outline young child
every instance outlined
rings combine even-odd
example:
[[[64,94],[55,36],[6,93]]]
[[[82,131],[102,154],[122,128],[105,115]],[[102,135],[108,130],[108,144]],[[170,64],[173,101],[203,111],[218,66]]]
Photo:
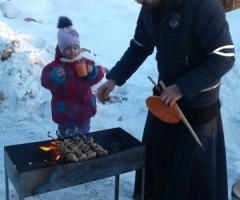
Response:
[[[96,66],[93,61],[81,56],[80,51],[80,41],[78,32],[72,27],[72,23],[70,19],[66,17],[60,17],[57,26],[59,29],[57,36],[58,44],[56,48],[55,59],[44,67],[41,76],[41,82],[42,86],[50,91],[52,95],[51,106],[53,121],[58,124],[58,132],[57,136],[63,138],[71,136],[75,136],[81,133],[88,133],[90,129],[90,118],[96,114],[96,100],[91,90],[91,86],[98,83],[103,78],[104,74],[101,66]],[[77,72],[76,65],[80,63],[85,63],[88,74],[83,77],[79,77]]]

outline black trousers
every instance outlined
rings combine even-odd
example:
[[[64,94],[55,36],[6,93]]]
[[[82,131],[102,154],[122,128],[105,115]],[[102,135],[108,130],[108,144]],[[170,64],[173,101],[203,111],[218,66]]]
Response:
[[[202,125],[196,125],[192,126],[193,129],[198,136],[205,150],[205,151],[196,143],[187,127],[182,121],[177,124],[171,124],[165,123],[155,117],[150,113],[148,113],[143,136],[143,142],[146,146],[146,163],[145,186],[145,199],[168,200],[228,200],[227,172],[226,165],[226,157],[223,130],[221,116],[220,111],[216,117],[209,122]],[[136,172],[134,193],[136,194],[141,193],[141,169]]]

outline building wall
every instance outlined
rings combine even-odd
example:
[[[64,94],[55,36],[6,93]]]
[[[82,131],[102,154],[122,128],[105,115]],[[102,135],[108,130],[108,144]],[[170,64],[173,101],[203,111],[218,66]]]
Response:
[[[238,8],[240,8],[240,0],[218,0],[224,7],[226,12],[228,12],[234,10]]]

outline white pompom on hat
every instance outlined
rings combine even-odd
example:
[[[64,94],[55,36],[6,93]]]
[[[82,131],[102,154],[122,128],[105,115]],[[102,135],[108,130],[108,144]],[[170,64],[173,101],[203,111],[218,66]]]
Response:
[[[64,53],[64,50],[67,46],[72,45],[78,45],[80,49],[80,40],[78,32],[71,26],[73,25],[70,19],[66,17],[59,17],[58,24],[57,26],[59,29],[57,36],[58,44],[59,49],[62,54]]]

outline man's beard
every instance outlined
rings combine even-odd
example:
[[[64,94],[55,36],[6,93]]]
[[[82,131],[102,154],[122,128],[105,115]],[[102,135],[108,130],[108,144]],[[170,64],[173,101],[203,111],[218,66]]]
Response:
[[[150,5],[145,3],[142,4],[150,13],[155,14],[157,13],[166,11],[167,7],[166,7],[168,4],[168,0],[156,0],[151,4]]]
[[[160,6],[161,5],[162,5],[165,0],[157,0],[153,1],[151,4],[145,3],[143,1],[142,5],[144,5],[147,9],[151,11],[151,10],[155,10],[159,8]]]

